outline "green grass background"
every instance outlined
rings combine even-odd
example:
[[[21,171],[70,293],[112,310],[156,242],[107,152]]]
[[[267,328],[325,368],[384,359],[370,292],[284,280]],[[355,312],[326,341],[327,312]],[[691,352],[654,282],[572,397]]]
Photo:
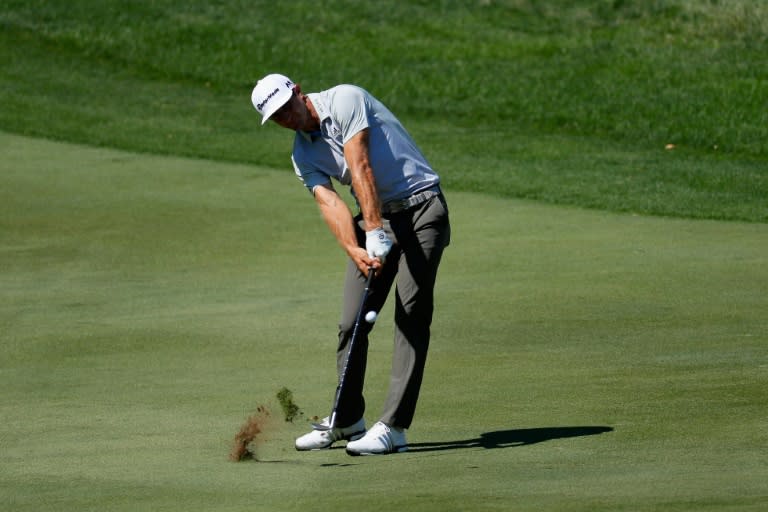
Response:
[[[3,235],[0,325],[2,332],[2,466],[0,490],[11,510],[299,510],[327,508],[442,510],[761,510],[767,502],[766,431],[768,234],[764,224],[676,220],[609,214],[457,192],[449,194],[455,235],[441,270],[433,348],[417,420],[409,433],[413,453],[380,458],[350,458],[341,450],[298,454],[291,445],[308,423],[281,423],[274,393],[287,385],[307,415],[324,414],[334,386],[332,336],[340,302],[343,257],[290,171],[116,152],[4,135],[0,208]],[[229,443],[246,416],[262,404],[271,405],[277,418],[258,454],[263,462],[229,463]],[[373,336],[368,384],[369,419],[375,419],[387,384],[391,330],[387,308]]]
[[[762,2],[681,0],[325,2],[7,0],[0,8],[0,497],[8,510],[366,510],[763,511],[768,504],[768,229],[766,46],[768,9]],[[277,408],[275,393],[285,385],[308,415],[326,413],[335,386],[332,355],[345,259],[289,167],[290,134],[270,125],[261,128],[248,99],[254,80],[270,70],[288,73],[311,92],[343,81],[361,84],[382,98],[403,120],[443,176],[452,214],[453,238],[438,280],[434,340],[416,422],[408,434],[412,452],[389,457],[350,458],[341,450],[298,454],[291,446],[308,424],[275,421],[259,451],[260,462],[229,463],[229,443],[246,416],[265,403]],[[387,385],[391,339],[388,307],[372,338],[367,395],[374,421]]]

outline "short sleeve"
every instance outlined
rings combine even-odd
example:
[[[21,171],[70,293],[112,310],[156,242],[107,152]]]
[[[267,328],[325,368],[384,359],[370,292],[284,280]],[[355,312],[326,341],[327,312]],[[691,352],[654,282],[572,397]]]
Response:
[[[294,158],[292,157],[295,173],[298,178],[305,186],[308,190],[314,194],[315,187],[320,186],[332,186],[331,180],[329,176],[322,172],[303,165]]]
[[[345,144],[355,135],[364,129],[369,127],[368,113],[369,107],[366,95],[364,91],[357,87],[349,85],[337,86],[333,100],[330,107],[332,117],[339,127],[342,135],[342,143]]]

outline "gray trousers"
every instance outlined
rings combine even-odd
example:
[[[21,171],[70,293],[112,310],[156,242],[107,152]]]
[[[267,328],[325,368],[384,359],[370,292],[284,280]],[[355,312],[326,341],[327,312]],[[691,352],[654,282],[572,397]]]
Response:
[[[421,385],[430,339],[430,329],[433,313],[434,284],[443,251],[450,241],[450,227],[447,205],[443,196],[439,195],[405,211],[384,215],[384,228],[394,242],[381,273],[372,283],[365,311],[380,311],[392,287],[396,282],[394,319],[395,327],[392,367],[388,393],[380,421],[399,428],[408,428],[412,422]],[[365,413],[365,400],[363,394],[368,348],[368,334],[374,326],[362,320],[351,355],[344,386],[339,402],[337,424],[343,427],[358,421]],[[345,278],[343,309],[339,329],[339,343],[337,351],[337,371],[341,373],[365,285],[365,278],[350,259]],[[362,218],[355,218],[359,244],[365,247],[365,236]],[[380,318],[378,324],[386,319]]]

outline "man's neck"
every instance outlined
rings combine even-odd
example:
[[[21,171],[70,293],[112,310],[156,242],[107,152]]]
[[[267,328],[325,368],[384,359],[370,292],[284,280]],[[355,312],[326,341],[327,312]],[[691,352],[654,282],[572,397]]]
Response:
[[[311,120],[306,125],[304,131],[308,132],[312,132],[316,131],[320,129],[320,117],[311,100],[308,96],[305,96],[305,103],[309,111]]]

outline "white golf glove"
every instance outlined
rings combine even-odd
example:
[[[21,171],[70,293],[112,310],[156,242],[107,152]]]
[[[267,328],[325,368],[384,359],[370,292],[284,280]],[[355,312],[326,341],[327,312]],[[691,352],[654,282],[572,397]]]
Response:
[[[366,249],[370,258],[378,257],[383,262],[390,251],[392,246],[392,242],[383,228],[380,227],[370,231],[366,231]]]

